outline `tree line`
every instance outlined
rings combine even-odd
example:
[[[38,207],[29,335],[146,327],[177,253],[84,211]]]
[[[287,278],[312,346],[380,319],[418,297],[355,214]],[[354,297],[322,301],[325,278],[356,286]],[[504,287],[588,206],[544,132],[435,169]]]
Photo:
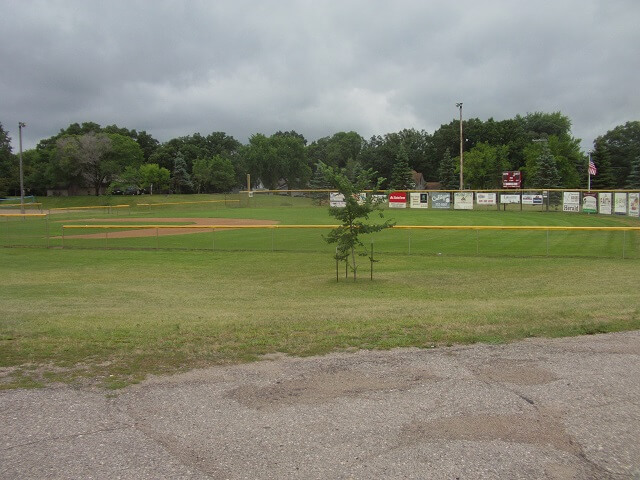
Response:
[[[247,173],[251,176],[252,188],[326,188],[324,177],[318,167],[319,163],[338,169],[354,179],[362,171],[371,171],[384,180],[380,187],[384,189],[407,189],[415,187],[413,171],[421,173],[426,182],[437,182],[441,189],[459,189],[460,140],[458,120],[454,120],[431,133],[411,128],[366,139],[354,131],[341,132],[309,142],[297,131],[279,131],[271,135],[255,133],[245,145],[223,132],[183,136],[161,143],[145,131],[131,130],[113,125],[103,127],[94,122],[75,123],[23,153],[24,183],[27,194],[44,195],[50,189],[72,189],[77,186],[96,194],[122,191],[129,188],[158,192],[193,193],[214,193],[246,188]],[[489,189],[501,188],[502,171],[521,170],[527,188],[585,188],[587,183],[588,154],[580,149],[580,140],[571,136],[571,120],[561,113],[536,112],[500,121],[472,118],[464,121],[464,188]],[[593,189],[640,188],[640,121],[630,121],[603,134],[594,141],[591,158],[599,171],[590,181]],[[17,154],[12,150],[8,131],[0,123],[0,196],[19,195],[19,176]]]

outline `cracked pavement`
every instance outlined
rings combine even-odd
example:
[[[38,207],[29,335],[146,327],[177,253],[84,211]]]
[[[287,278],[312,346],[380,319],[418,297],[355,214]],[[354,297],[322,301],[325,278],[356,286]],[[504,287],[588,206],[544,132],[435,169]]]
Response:
[[[531,339],[506,345],[477,345],[421,350],[363,351],[305,358],[274,355],[252,364],[209,368],[167,377],[155,377],[110,396],[105,392],[58,386],[37,390],[0,391],[0,479],[158,479],[407,478],[462,479],[640,479],[640,331],[559,339]]]

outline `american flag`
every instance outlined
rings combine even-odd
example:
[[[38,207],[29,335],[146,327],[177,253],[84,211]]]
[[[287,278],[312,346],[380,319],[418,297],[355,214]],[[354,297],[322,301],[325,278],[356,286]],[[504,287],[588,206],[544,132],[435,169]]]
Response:
[[[596,175],[597,173],[597,169],[595,163],[591,160],[589,160],[589,164],[588,171],[589,175]]]

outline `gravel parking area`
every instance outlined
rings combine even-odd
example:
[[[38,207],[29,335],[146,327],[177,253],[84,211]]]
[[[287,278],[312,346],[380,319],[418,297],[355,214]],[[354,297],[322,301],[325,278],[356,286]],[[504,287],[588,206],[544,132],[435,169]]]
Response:
[[[306,358],[293,358],[276,355],[251,364],[211,368],[168,377],[157,377],[115,393],[58,386],[37,390],[0,391],[0,478],[7,479],[160,479],[325,479],[329,478],[488,479],[640,479],[640,331],[622,333],[559,339],[532,339],[505,345],[478,345],[422,350],[364,351]]]

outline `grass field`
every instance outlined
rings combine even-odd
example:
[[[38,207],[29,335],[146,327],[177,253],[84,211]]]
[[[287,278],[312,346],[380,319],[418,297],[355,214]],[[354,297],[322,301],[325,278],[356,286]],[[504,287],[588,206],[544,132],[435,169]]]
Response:
[[[142,379],[150,373],[164,374],[207,365],[253,360],[271,352],[304,355],[363,348],[428,347],[471,342],[502,342],[533,336],[561,336],[640,328],[640,295],[638,291],[638,232],[629,232],[625,238],[627,258],[621,259],[622,238],[620,232],[552,232],[550,256],[546,255],[545,232],[491,232],[445,232],[409,238],[406,231],[385,232],[374,238],[378,260],[373,281],[368,279],[368,264],[362,265],[358,282],[336,281],[334,261],[319,232],[276,231],[274,240],[266,229],[250,239],[239,230],[212,234],[182,235],[170,240],[185,251],[78,248],[0,248],[0,388],[37,386],[56,381],[87,383],[116,388]],[[625,217],[532,212],[406,211],[385,212],[400,224],[551,225],[638,225],[638,219]],[[283,224],[331,224],[326,208],[314,207],[302,200],[274,198],[252,208],[217,205],[175,205],[136,210],[135,217],[187,217],[248,218],[278,221]],[[95,217],[115,218],[103,212],[67,212],[48,222],[53,238],[63,224]]]

